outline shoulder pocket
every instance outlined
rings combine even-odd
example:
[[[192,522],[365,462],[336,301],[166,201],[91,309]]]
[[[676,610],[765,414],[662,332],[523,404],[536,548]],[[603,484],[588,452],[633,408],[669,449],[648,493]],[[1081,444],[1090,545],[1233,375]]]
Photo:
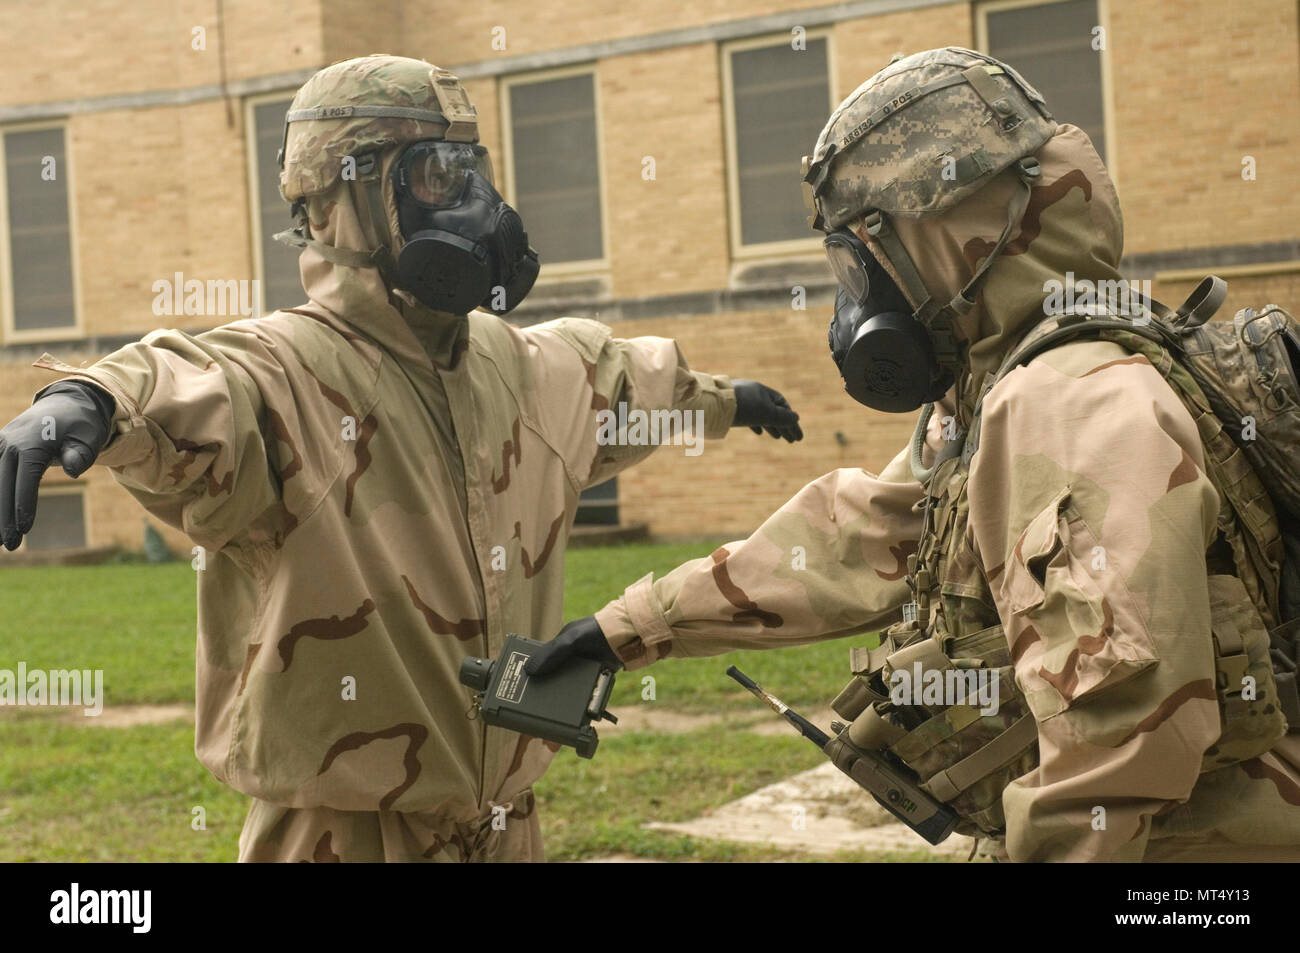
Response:
[[[1068,709],[1086,694],[1129,678],[1159,661],[1145,620],[1127,586],[1120,568],[1113,564],[1074,505],[1067,486],[1028,523],[1007,560],[999,600],[1009,613],[1005,623],[1018,681],[1039,721]]]
[[[1045,593],[1046,565],[1059,554],[1062,544],[1059,528],[1060,511],[1067,504],[1070,490],[1067,486],[1032,519],[1018,539],[1007,562],[1001,588],[1002,601],[1015,613],[1024,612],[1042,604]]]

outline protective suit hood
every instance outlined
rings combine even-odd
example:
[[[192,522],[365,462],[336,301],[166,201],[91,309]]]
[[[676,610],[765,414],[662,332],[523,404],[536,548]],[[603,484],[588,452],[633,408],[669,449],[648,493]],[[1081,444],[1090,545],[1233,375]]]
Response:
[[[1078,296],[1091,284],[1120,281],[1118,266],[1122,252],[1122,215],[1113,183],[1087,135],[1076,127],[1063,123],[1037,154],[1042,174],[1030,193],[1029,206],[991,269],[973,308],[957,321],[956,332],[964,353],[964,374],[958,377],[955,397],[968,415],[987,374],[994,372],[1016,342],[1046,314],[1053,282],[1072,283]],[[922,218],[894,220],[893,224],[933,299],[950,300],[973,274],[992,247],[1004,225],[1007,207],[1019,185],[1014,170],[1003,171],[985,187],[949,210]],[[859,221],[853,230],[871,246],[872,240]],[[886,255],[876,255],[885,269],[893,271]]]
[[[395,350],[407,351],[421,341],[434,361],[450,366],[467,336],[466,316],[435,311],[390,286],[404,242],[389,174],[402,149],[411,142],[428,139],[459,143],[477,143],[477,114],[455,75],[423,60],[377,54],[343,61],[322,69],[298,90],[286,115],[279,190],[293,204],[299,227],[276,237],[303,248],[299,262],[303,286],[311,300]]]
[[[420,349],[443,367],[453,367],[468,338],[468,318],[464,315],[454,315],[429,309],[401,290],[390,291],[377,267],[355,267],[328,260],[316,247],[305,246],[299,260],[301,278],[309,299],[361,330],[395,353],[416,354]],[[321,243],[339,249],[367,253],[375,247],[375,238],[366,236],[357,202],[365,203],[359,183],[340,179],[327,191],[307,198],[305,209],[312,237]],[[386,241],[394,252],[400,252],[402,239],[390,188],[384,187]],[[387,150],[381,157],[381,181],[385,181],[398,152],[396,148]]]

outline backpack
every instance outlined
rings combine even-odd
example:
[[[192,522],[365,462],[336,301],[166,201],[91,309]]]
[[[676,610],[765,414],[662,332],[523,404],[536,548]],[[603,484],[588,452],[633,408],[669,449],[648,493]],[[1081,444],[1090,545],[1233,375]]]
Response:
[[[1197,421],[1212,481],[1240,520],[1249,538],[1233,549],[1253,566],[1259,582],[1242,579],[1265,620],[1273,620],[1269,651],[1278,704],[1292,733],[1300,731],[1300,698],[1296,676],[1300,650],[1300,323],[1279,305],[1238,311],[1231,321],[1209,321],[1226,299],[1227,285],[1221,278],[1208,276],[1176,311],[1147,299],[1142,321],[1100,313],[1068,313],[1042,322],[1029,330],[983,387],[962,452],[969,461],[979,444],[980,411],[984,397],[1006,374],[1044,352],[1073,340],[1090,337],[1111,340],[1146,356],[1171,385]],[[1224,666],[1219,658],[1220,688],[1244,671]]]

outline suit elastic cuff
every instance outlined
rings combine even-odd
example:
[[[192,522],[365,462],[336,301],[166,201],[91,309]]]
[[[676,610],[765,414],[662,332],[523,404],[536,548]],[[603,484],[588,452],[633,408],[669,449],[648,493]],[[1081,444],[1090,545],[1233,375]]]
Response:
[[[697,372],[693,372],[700,383],[699,391],[696,400],[700,409],[704,410],[704,435],[706,439],[723,439],[733,424],[737,406],[735,394],[730,378],[724,375],[713,375]]]
[[[622,597],[611,602],[594,615],[611,646],[629,670],[645,667],[669,654],[672,647],[672,630],[665,619],[653,587],[653,574],[648,574],[627,588]]]
[[[46,353],[33,366],[61,374],[60,381],[68,380],[83,381],[101,389],[113,399],[115,406],[109,429],[109,437],[96,458],[96,464],[112,467],[132,464],[154,452],[155,439],[137,403],[116,378],[93,366],[89,368],[76,368]],[[46,388],[42,388],[33,398],[38,400],[44,393]]]

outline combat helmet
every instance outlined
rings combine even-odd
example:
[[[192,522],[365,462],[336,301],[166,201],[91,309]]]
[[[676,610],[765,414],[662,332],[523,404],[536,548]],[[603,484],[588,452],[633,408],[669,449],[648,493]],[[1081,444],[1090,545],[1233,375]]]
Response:
[[[330,261],[355,267],[378,266],[390,283],[396,267],[388,244],[378,152],[392,146],[427,139],[472,143],[478,142],[478,115],[456,75],[419,59],[375,54],[336,63],[319,71],[298,90],[286,115],[282,145],[278,155],[281,195],[292,204],[297,227],[276,235],[277,239],[299,247],[310,246]],[[331,247],[311,238],[305,208],[305,200],[328,191],[337,184],[349,159],[356,164],[352,172],[365,189],[371,226],[379,245],[369,254]]]
[[[328,191],[338,180],[346,157],[357,157],[393,145],[425,139],[442,139],[459,142],[478,142],[477,114],[456,75],[420,60],[377,54],[336,63],[316,73],[296,94],[286,115],[282,147],[279,155],[281,195],[290,202]]]
[[[1035,155],[1053,135],[1057,127],[1041,94],[1010,66],[984,54],[955,46],[897,58],[848,96],[833,113],[818,138],[812,155],[804,158],[805,197],[813,213],[809,224],[829,235],[860,218],[915,307],[914,316],[928,332],[939,364],[954,368],[958,357],[951,322],[971,308],[987,273],[1027,208],[1031,187],[1040,172]],[[950,302],[933,301],[910,257],[890,225],[891,217],[920,218],[944,212],[969,197],[1013,165],[1023,186],[1009,206],[1006,224],[997,242],[967,284]]]

